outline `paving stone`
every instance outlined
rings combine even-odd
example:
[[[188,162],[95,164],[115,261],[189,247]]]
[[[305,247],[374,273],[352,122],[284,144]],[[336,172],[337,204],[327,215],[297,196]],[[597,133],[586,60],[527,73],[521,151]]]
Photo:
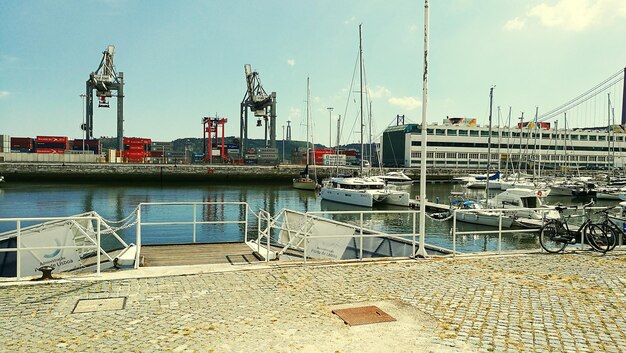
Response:
[[[239,266],[233,271],[166,277],[0,286],[0,343],[0,351],[48,351],[52,349],[71,351],[205,351],[209,352],[278,351],[286,352],[319,351],[317,344],[324,344],[328,351],[353,352],[376,351],[375,347],[355,339],[354,332],[331,314],[330,308],[339,304],[368,303],[383,301],[398,303],[433,325],[430,339],[431,351],[479,351],[484,352],[533,351],[626,352],[626,300],[622,270],[626,255],[618,252],[603,258],[579,251],[579,253],[549,256],[544,254],[386,262],[374,262],[346,265],[275,266],[270,269]],[[127,297],[125,310],[71,314],[78,299],[101,299]],[[400,352],[421,351],[423,342],[418,346],[414,339],[393,350]]]

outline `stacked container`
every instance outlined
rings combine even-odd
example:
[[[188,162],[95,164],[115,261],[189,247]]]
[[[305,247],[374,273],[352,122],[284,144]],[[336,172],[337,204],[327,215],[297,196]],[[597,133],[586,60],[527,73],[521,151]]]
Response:
[[[86,140],[80,139],[76,139],[72,141],[72,150],[77,151],[82,151],[84,146],[84,151],[93,151],[94,154],[100,154],[101,152],[101,144],[100,140],[96,139]]]
[[[62,154],[69,149],[69,141],[68,137],[54,136],[37,136],[35,140],[35,153]]]
[[[0,135],[0,152],[10,152],[11,148],[11,144],[10,141],[11,139],[9,135]]]
[[[35,142],[33,138],[27,137],[11,137],[10,142],[10,150],[13,152],[20,152],[25,153],[34,152],[35,146]]]
[[[140,138],[124,138],[124,145],[123,158],[125,162],[137,163],[141,163],[146,162],[150,155],[152,139]]]

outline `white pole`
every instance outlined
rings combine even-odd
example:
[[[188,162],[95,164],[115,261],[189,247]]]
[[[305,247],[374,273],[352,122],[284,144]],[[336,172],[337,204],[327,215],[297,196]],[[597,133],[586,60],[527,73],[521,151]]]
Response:
[[[426,257],[427,255],[425,248],[425,220],[426,184],[426,162],[427,140],[427,119],[426,115],[427,109],[427,91],[428,59],[428,36],[429,4],[428,0],[425,0],[424,10],[424,57],[423,80],[422,120],[421,152],[420,169],[420,209],[419,232],[419,248],[416,255],[420,257]]]

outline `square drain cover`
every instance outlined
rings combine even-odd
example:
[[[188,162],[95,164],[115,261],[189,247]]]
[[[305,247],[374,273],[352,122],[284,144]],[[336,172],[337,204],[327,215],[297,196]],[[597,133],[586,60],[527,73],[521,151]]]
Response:
[[[89,299],[79,299],[72,313],[78,313],[93,312],[104,311],[121,310],[125,308],[126,301],[126,297],[120,297],[116,298]]]
[[[367,306],[363,307],[359,307],[343,309],[336,309],[331,311],[338,316],[347,324],[351,326],[395,321],[397,320],[386,313],[376,306]]]

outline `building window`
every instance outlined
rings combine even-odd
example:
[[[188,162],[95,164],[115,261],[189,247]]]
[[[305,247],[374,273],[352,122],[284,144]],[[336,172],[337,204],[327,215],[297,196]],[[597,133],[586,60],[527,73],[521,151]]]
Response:
[[[589,141],[597,141],[597,136],[593,135],[589,136]]]
[[[475,130],[471,130],[470,132],[470,136],[479,136],[479,131]]]
[[[436,135],[445,136],[446,134],[446,130],[444,129],[436,129]]]
[[[468,131],[466,130],[458,130],[459,134],[459,136],[466,136],[468,135]]]

